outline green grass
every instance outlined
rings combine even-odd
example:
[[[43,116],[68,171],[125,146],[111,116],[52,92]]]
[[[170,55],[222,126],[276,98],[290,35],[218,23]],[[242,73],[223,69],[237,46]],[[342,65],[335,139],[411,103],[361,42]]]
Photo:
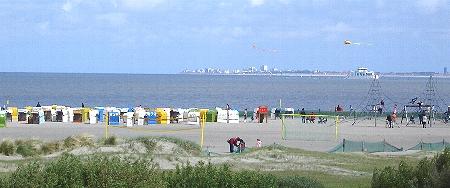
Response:
[[[279,171],[275,172],[268,172],[277,176],[286,176],[293,175],[305,177],[313,179],[317,181],[323,185],[328,188],[343,188],[341,187],[351,188],[356,187],[354,188],[365,187],[370,187],[371,185],[371,180],[372,176],[346,176],[334,175],[322,172],[312,171]]]
[[[396,167],[402,161],[409,165],[416,164],[421,159],[426,157],[430,153],[420,152],[416,154],[405,156],[378,156],[366,153],[332,153],[308,151],[297,149],[284,147],[279,145],[267,146],[261,149],[253,149],[243,155],[251,155],[253,151],[262,150],[270,151],[275,150],[281,150],[281,152],[275,155],[279,155],[283,154],[310,157],[320,161],[319,164],[326,166],[342,168],[343,169],[357,171],[365,173],[364,175],[358,176],[345,175],[331,174],[326,172],[310,170],[281,171],[267,172],[273,174],[282,176],[289,175],[295,175],[307,177],[314,179],[321,183],[326,187],[371,187],[372,174],[375,168],[383,168],[389,166]]]
[[[380,168],[388,166],[396,166],[402,161],[408,164],[414,164],[422,158],[426,156],[424,152],[419,152],[418,154],[406,156],[378,156],[366,153],[331,153],[323,152],[307,151],[299,149],[289,148],[279,146],[275,148],[286,152],[290,154],[305,156],[323,160],[321,164],[331,166],[357,171],[372,173],[375,168]],[[271,145],[266,148],[271,148]]]

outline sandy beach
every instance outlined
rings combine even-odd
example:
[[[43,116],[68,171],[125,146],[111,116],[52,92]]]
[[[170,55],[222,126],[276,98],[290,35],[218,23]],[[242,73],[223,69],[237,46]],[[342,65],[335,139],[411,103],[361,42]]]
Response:
[[[292,137],[282,138],[282,124],[280,120],[269,120],[268,123],[244,123],[242,122],[238,124],[206,123],[204,133],[204,148],[208,148],[212,151],[219,153],[227,152],[228,148],[227,139],[234,136],[238,136],[244,139],[249,147],[254,147],[257,138],[263,140],[263,145],[276,143],[291,147],[314,151],[328,151],[345,139],[356,141],[378,142],[383,140],[397,147],[407,149],[414,146],[422,140],[424,142],[439,142],[444,139],[450,142],[450,126],[441,122],[437,122],[430,127],[423,129],[418,124],[406,126],[403,124],[390,129],[385,127],[381,120],[375,128],[373,120],[359,120],[357,124],[352,125],[353,120],[349,120],[339,123],[338,137],[336,138],[334,134],[335,127],[330,123],[326,125],[320,124],[305,124],[296,128],[294,123],[287,124],[294,127],[287,130],[301,132],[298,136]],[[21,139],[31,139],[54,140],[63,139],[69,136],[83,134],[93,135],[96,138],[101,138],[105,136],[105,124],[96,124],[64,123],[48,122],[38,125],[33,125],[14,122],[8,122],[7,127],[0,129],[0,138]],[[200,143],[201,131],[200,126],[196,125],[190,125],[180,122],[179,124],[159,125],[150,125],[127,127],[108,127],[108,134],[123,138],[146,136],[167,136],[185,139]],[[319,139],[314,139],[315,135],[321,135]]]

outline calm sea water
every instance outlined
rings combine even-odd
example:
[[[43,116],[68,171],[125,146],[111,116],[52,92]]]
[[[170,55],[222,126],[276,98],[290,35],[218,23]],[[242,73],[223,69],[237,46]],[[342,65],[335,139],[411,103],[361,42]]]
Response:
[[[347,110],[350,104],[355,110],[365,106],[371,80],[353,80],[338,78],[318,78],[267,76],[218,76],[196,75],[140,75],[118,74],[65,74],[43,73],[0,73],[0,104],[5,104],[7,99],[11,102],[9,106],[17,106],[21,107],[29,105],[34,106],[38,101],[43,105],[58,104],[72,106],[81,106],[82,101],[86,106],[107,106],[130,107],[140,105],[147,107],[178,107],[182,108],[195,107],[203,108],[224,107],[228,103],[232,108],[241,109],[248,108],[250,109],[262,104],[272,107],[278,106],[280,98],[284,107],[303,108],[311,110],[333,110],[337,104],[341,104]],[[401,105],[407,103],[412,97],[424,97],[424,92],[426,88],[427,78],[381,78],[380,82],[387,107],[397,103]],[[437,94],[442,100],[441,106],[447,106],[450,101],[450,79],[437,79]]]

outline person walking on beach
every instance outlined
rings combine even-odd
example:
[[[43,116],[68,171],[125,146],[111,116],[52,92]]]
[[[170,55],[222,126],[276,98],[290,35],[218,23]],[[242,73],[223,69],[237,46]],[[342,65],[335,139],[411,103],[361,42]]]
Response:
[[[378,109],[379,114],[381,115],[383,112],[384,106],[385,104],[383,98],[380,102]]]
[[[388,123],[388,128],[393,128],[392,121],[392,116],[389,114],[388,114],[386,119]]]
[[[424,120],[425,112],[423,109],[419,114],[418,117],[419,115],[419,124],[422,124]]]
[[[302,119],[302,123],[306,123],[306,116],[305,118],[306,114],[305,110],[303,107],[300,113]]]
[[[402,117],[401,122],[402,125],[404,119],[407,121],[408,120],[406,107],[405,105],[401,113]]]
[[[229,112],[230,108],[229,104],[226,104],[227,116],[227,123],[229,123]]]
[[[395,124],[396,126],[396,120],[397,116],[396,113],[392,113],[391,117],[392,115],[392,128]]]
[[[427,117],[428,116],[424,115],[423,116],[422,122],[423,128],[426,128],[427,121]]]
[[[248,122],[247,121],[247,119],[248,113],[246,108],[244,111],[243,118],[244,116],[244,123]]]

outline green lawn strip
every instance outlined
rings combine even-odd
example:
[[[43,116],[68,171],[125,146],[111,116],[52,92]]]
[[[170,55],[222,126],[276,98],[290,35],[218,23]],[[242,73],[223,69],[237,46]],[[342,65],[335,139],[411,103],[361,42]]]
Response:
[[[338,175],[334,175],[323,172],[311,171],[273,171],[271,172],[267,172],[278,176],[289,176],[296,175],[310,178],[315,180],[319,182],[325,186],[323,187],[329,187],[333,188],[334,187],[339,188],[343,187],[350,188],[356,187],[354,188],[365,187],[370,187],[371,185],[371,176],[354,176]]]
[[[415,164],[421,159],[425,157],[426,153],[422,152],[416,154],[405,156],[378,156],[366,153],[332,153],[322,152],[308,151],[299,149],[287,148],[285,151],[289,154],[294,154],[303,156],[312,157],[318,159],[323,159],[322,165],[338,167],[350,170],[360,171],[365,172],[372,173],[375,168],[383,168],[387,166],[397,166],[402,160],[408,164]]]
[[[402,156],[370,156],[367,154],[335,154],[331,156],[324,157],[326,160],[330,160],[323,163],[321,163],[325,165],[334,166],[346,169],[352,170],[372,173],[375,168],[383,168],[387,166],[397,166],[402,160],[408,164],[415,164],[420,160],[414,157]]]

